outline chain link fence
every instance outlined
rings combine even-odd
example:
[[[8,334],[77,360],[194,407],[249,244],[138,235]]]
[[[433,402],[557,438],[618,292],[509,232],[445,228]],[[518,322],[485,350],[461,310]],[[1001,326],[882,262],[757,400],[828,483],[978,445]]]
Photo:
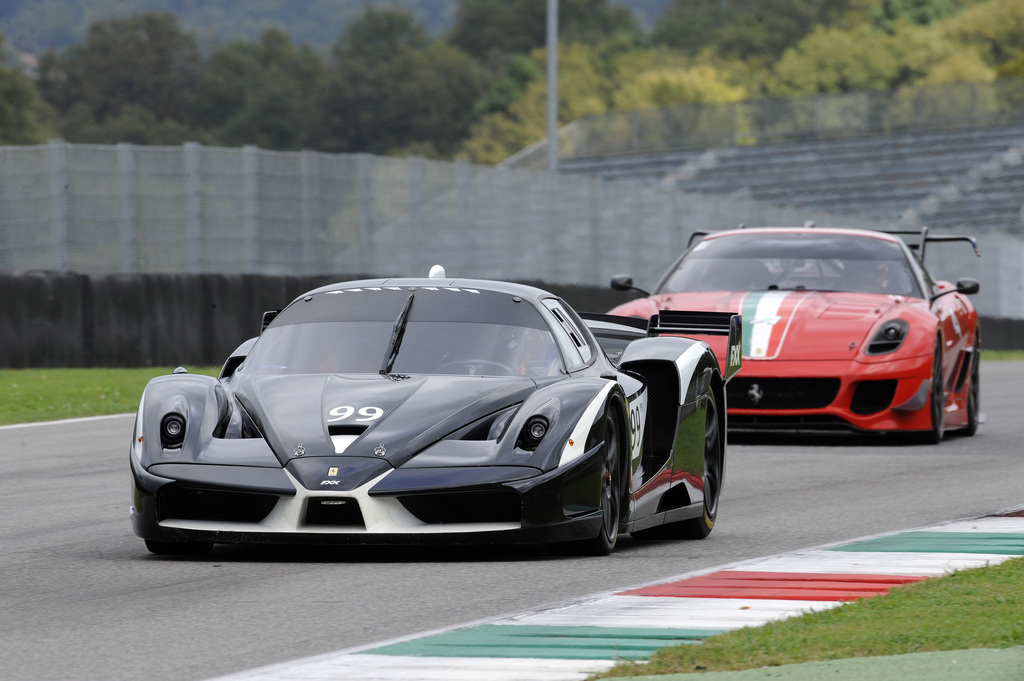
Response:
[[[780,207],[735,198],[689,195],[667,188],[515,168],[368,156],[203,147],[192,142],[179,147],[77,145],[55,141],[43,146],[0,147],[0,273],[44,270],[92,275],[163,273],[309,275],[358,272],[376,276],[425,275],[433,264],[442,264],[452,276],[547,282],[551,284],[605,286],[613,274],[631,272],[640,286],[650,287],[684,248],[692,232],[747,225],[801,225],[809,219],[819,224],[873,228],[892,226],[881,222]],[[941,277],[977,276],[985,291],[977,300],[984,315],[1024,319],[1024,248],[1019,238],[987,233],[981,247],[995,258],[977,262],[968,248],[952,249],[932,266]]]
[[[568,159],[700,149],[894,133],[906,130],[923,130],[1004,124],[1024,121],[1024,78],[1006,78],[984,83],[961,83],[896,90],[874,90],[809,97],[765,99],[726,104],[669,106],[589,116],[560,129],[558,157]],[[521,168],[547,168],[547,143],[543,140],[511,157],[504,163]]]

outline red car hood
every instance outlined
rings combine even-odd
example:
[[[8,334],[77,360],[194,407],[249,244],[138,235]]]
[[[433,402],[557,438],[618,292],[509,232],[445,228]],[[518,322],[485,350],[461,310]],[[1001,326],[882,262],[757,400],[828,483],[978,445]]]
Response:
[[[751,292],[710,292],[662,294],[624,304],[612,310],[612,314],[647,317],[663,309],[734,312],[743,314],[743,355],[745,359],[826,360],[849,358],[866,342],[879,322],[896,315],[895,308],[923,302],[916,299],[897,296],[841,292],[797,291],[755,291]]]

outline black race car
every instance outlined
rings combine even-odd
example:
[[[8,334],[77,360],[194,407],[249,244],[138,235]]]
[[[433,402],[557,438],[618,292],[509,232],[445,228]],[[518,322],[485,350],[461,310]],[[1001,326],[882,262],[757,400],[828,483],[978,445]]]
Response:
[[[177,371],[151,380],[142,396],[129,455],[134,491],[130,512],[134,530],[156,554],[204,553],[217,543],[361,544],[382,543],[559,543],[588,554],[609,554],[621,531],[640,536],[704,538],[714,526],[725,469],[725,383],[740,366],[740,321],[737,315],[666,313],[647,321],[596,314],[585,322],[562,299],[540,289],[516,284],[444,278],[367,280],[339,283],[308,292],[277,313],[266,313],[261,335],[242,344],[225,363],[219,378]],[[729,334],[730,361],[721,364],[707,344],[678,334]]]

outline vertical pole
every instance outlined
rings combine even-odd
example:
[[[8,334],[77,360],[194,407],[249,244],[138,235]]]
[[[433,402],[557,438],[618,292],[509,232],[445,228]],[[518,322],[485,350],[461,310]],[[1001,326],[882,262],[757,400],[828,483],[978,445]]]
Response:
[[[135,273],[137,269],[137,262],[135,245],[136,237],[135,214],[134,206],[135,200],[134,174],[135,164],[133,145],[128,143],[119,143],[116,148],[118,177],[119,199],[119,218],[118,222],[121,257],[120,262],[120,272],[128,274]]]
[[[200,145],[196,142],[186,142],[183,147],[185,179],[185,196],[184,219],[185,253],[184,271],[190,274],[197,274],[203,271],[201,252],[202,223],[201,214],[202,207],[201,194],[202,183]]]
[[[375,270],[373,262],[372,227],[372,171],[373,157],[367,154],[358,154],[357,159],[358,213],[359,217],[360,255],[360,274],[372,274]]]
[[[424,276],[433,263],[424,259],[432,256],[425,252],[427,245],[423,236],[422,213],[423,204],[422,189],[424,158],[413,156],[407,159],[408,167],[408,218],[406,222],[408,227],[407,242],[412,247],[405,250],[409,258],[405,268],[405,272],[416,273],[411,276]]]
[[[50,217],[51,267],[57,271],[67,271],[68,265],[67,184],[65,142],[56,139],[49,142],[50,207]]]
[[[319,273],[323,270],[316,242],[321,220],[320,169],[319,156],[316,151],[305,150],[301,151],[301,210],[302,235],[301,254],[302,260],[297,271]]]
[[[254,273],[264,268],[257,268],[258,203],[259,165],[259,149],[254,145],[245,145],[242,150],[243,194],[242,218],[243,238],[243,272]]]
[[[456,211],[455,220],[458,231],[464,235],[466,247],[465,249],[467,265],[477,263],[479,251],[479,225],[473,225],[470,217],[469,202],[470,180],[470,166],[468,161],[464,159],[458,159],[455,163],[454,171]]]
[[[558,23],[557,19],[558,7],[558,0],[547,0],[547,116],[548,170],[556,173],[558,164],[558,144],[557,131],[558,109],[558,82],[557,78],[558,62]]]

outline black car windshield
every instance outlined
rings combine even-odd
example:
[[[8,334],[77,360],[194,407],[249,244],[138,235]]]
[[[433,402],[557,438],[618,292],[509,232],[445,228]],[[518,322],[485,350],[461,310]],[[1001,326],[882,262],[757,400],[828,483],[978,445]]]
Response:
[[[381,373],[390,362],[390,374],[446,374],[541,377],[560,374],[563,365],[553,339],[540,313],[529,303],[504,293],[466,288],[420,287],[414,290],[395,287],[374,287],[316,294],[285,309],[259,339],[239,371],[254,374],[335,373],[362,374]],[[390,357],[398,319],[408,304],[408,312],[394,357]]]
[[[753,232],[704,239],[693,247],[655,293],[770,290],[821,290],[888,294],[921,297],[921,291],[899,243],[884,239],[854,234],[791,232]]]

